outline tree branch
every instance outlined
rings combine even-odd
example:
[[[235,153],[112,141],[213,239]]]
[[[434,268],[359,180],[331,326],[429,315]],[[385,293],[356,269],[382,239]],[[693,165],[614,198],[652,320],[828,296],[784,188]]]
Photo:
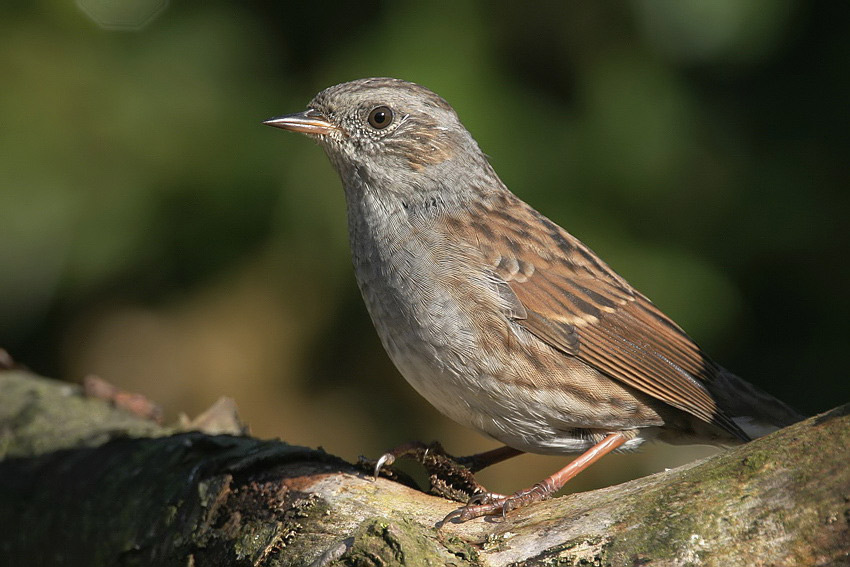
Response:
[[[58,565],[488,565],[829,565],[850,564],[850,472],[847,449],[850,444],[850,406],[845,406],[709,459],[609,488],[557,498],[499,518],[435,527],[457,504],[382,478],[374,481],[344,461],[320,451],[236,435],[220,435],[166,428],[128,413],[103,400],[86,397],[80,388],[38,377],[17,369],[0,373],[0,565]]]

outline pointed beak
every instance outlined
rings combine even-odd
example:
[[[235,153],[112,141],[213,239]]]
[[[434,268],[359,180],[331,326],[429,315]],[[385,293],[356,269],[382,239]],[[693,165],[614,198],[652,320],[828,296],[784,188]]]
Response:
[[[305,110],[307,111],[272,118],[263,122],[263,124],[291,131],[310,134],[326,135],[340,128],[328,121],[326,117],[319,111],[312,109]]]

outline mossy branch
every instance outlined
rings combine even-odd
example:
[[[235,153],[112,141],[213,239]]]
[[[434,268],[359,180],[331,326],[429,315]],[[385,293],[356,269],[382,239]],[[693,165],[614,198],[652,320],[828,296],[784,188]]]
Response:
[[[117,408],[103,400],[86,397],[80,388],[12,369],[0,373],[0,565],[258,565],[727,565],[850,565],[850,406],[844,406],[748,444],[690,465],[601,490],[561,497],[499,518],[437,528],[438,521],[458,505],[385,479],[374,481],[340,459],[315,450],[238,435],[220,435],[162,427]]]

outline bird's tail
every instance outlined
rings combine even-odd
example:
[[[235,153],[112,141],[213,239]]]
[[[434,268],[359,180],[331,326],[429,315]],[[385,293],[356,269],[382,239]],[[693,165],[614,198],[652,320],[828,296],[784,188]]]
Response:
[[[752,438],[757,438],[802,420],[805,417],[783,402],[757,387],[729,372],[724,369],[719,374],[707,387],[718,402],[719,406]]]

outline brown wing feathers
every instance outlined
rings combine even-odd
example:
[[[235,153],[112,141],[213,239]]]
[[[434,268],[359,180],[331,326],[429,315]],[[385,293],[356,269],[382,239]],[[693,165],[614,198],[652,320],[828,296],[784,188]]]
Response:
[[[749,438],[717,405],[703,384],[712,380],[719,369],[682,330],[571,235],[514,197],[509,203],[501,202],[497,209],[511,212],[510,216],[488,214],[487,218],[499,223],[500,227],[488,227],[504,238],[488,242],[497,249],[488,251],[487,256],[496,259],[493,269],[510,287],[526,311],[526,317],[517,321],[543,341],[568,355],[576,357],[609,376],[723,429],[745,441]],[[530,222],[515,223],[510,220],[530,216],[542,221],[547,230],[533,235],[532,245],[521,249],[517,242],[529,241],[528,227],[535,224]],[[479,240],[472,235],[468,242],[474,244]],[[504,269],[523,265],[525,270]],[[518,225],[524,233],[520,236],[517,232]]]

